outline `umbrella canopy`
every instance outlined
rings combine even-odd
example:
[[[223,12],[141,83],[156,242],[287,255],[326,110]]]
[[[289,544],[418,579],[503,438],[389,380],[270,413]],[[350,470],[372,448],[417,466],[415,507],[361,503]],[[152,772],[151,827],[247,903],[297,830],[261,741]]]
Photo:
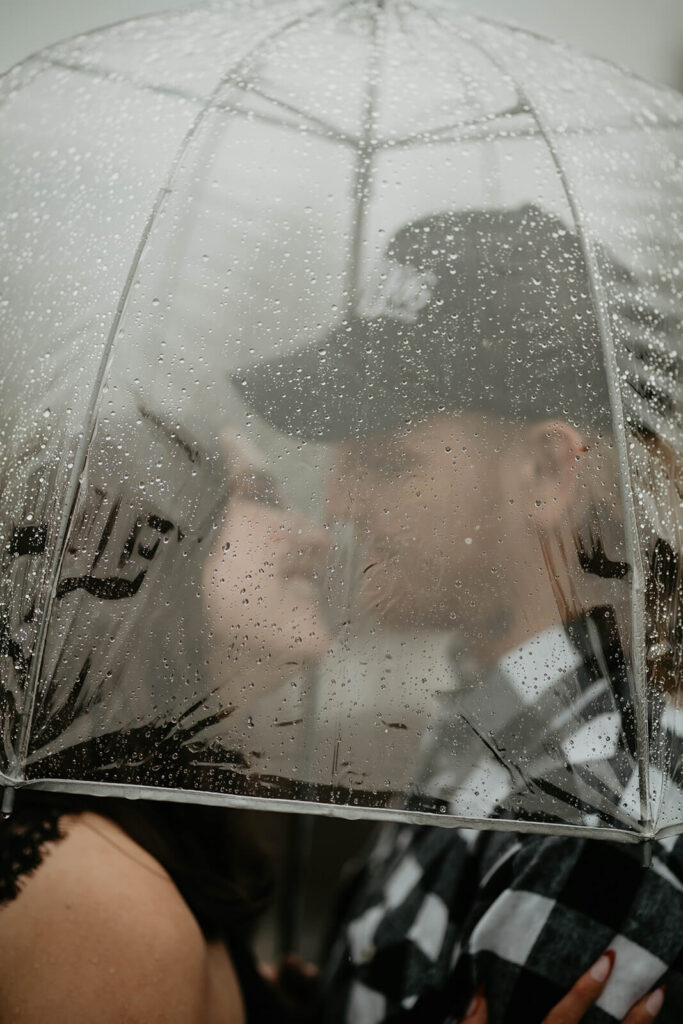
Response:
[[[7,794],[26,786],[509,828],[574,831],[633,841],[683,829],[679,768],[683,623],[681,611],[681,280],[683,101],[680,96],[552,42],[424,0],[220,4],[121,24],[50,48],[11,71],[1,83],[2,343],[0,479],[2,778]]]

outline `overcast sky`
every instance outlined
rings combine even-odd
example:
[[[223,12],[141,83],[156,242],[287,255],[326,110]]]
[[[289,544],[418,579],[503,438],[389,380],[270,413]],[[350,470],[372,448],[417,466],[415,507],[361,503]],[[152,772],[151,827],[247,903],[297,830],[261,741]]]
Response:
[[[616,61],[649,78],[683,88],[683,0],[465,0],[460,7],[507,20],[568,41],[587,51]],[[186,0],[0,0],[0,70],[5,69],[41,47],[90,28],[160,10],[189,6]]]

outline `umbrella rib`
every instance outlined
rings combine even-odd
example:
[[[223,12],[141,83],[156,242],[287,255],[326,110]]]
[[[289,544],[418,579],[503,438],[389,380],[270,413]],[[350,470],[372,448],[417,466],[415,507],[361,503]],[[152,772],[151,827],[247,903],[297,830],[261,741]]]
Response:
[[[451,124],[401,137],[395,140],[385,139],[374,148],[383,149],[399,149],[422,143],[433,144],[448,144],[461,141],[468,142],[495,137],[504,140],[511,138],[522,138],[541,134],[537,127],[511,128],[504,130],[500,127],[503,117],[517,117],[525,113],[530,115],[530,111],[512,109],[502,112],[489,120],[467,121]]]
[[[71,71],[104,81],[114,82],[129,85],[139,90],[183,100],[197,104],[202,104],[206,102],[201,95],[192,92],[167,85],[157,84],[139,77],[130,76],[114,70],[92,66],[86,64],[53,57],[41,56],[39,61],[46,66]]]
[[[348,807],[342,802],[325,799],[311,801],[303,799],[259,794],[246,796],[226,791],[212,792],[144,784],[138,787],[145,799],[241,808],[262,809],[270,811],[348,818]],[[547,835],[550,827],[543,821],[503,818],[475,818],[445,813],[439,813],[439,827],[476,829],[495,832],[510,832]],[[23,788],[46,792],[73,792],[81,795],[110,796],[128,796],[130,784],[120,782],[48,778],[37,777],[27,782]],[[353,817],[395,823],[434,826],[434,812],[358,803],[353,805]],[[581,839],[590,838],[633,845],[640,844],[648,837],[639,830],[557,823],[553,828],[553,833]],[[677,835],[683,832],[683,825],[666,826],[661,836]],[[278,776],[261,776],[272,785],[277,785]],[[350,789],[350,795],[363,795],[365,791]],[[220,770],[222,766],[207,762],[212,767]],[[6,776],[0,775],[0,780],[9,781]]]
[[[422,144],[434,145],[476,141],[489,138],[498,126],[497,137],[503,140],[542,137],[536,122],[535,127],[505,129],[500,119],[527,113],[533,117],[532,111],[511,108],[488,120],[456,122],[420,133],[415,133],[397,138],[386,138],[368,147],[378,151],[396,150]],[[198,94],[115,72],[65,60],[39,56],[36,60],[44,65],[72,71],[104,80],[122,82],[142,90],[198,104],[206,102]],[[252,87],[244,95],[254,94],[298,117],[306,124],[306,129],[322,140],[337,142],[357,150],[361,139],[294,106]],[[249,117],[278,128],[294,127],[287,121],[279,121],[275,115],[251,109],[235,102],[217,101],[211,104],[211,108]],[[683,121],[678,118],[660,118],[655,126],[660,130],[679,130],[683,125]],[[564,131],[565,136],[587,136],[600,134],[602,129],[578,126]],[[621,127],[622,131],[636,130],[637,126],[625,122]],[[611,129],[620,127],[612,124]]]
[[[75,455],[73,468],[67,490],[64,510],[59,524],[56,543],[48,571],[48,591],[26,689],[27,700],[21,715],[21,723],[16,748],[16,754],[8,768],[7,778],[11,784],[23,781],[21,765],[25,762],[51,614],[68,538],[71,529],[90,446],[95,429],[100,396],[113,356],[118,331],[139,266],[153,227],[167,196],[171,193],[174,180],[186,153],[207,115],[213,108],[216,97],[239,72],[243,64],[279,36],[289,31],[306,20],[311,19],[325,9],[317,4],[305,12],[290,18],[265,32],[257,42],[248,48],[219,80],[207,100],[194,117],[179,146],[169,169],[166,182],[159,190],[144,227],[120,296],[95,379],[84,421],[84,429]]]
[[[280,127],[288,127],[288,121],[279,122],[275,116],[223,101],[210,99],[205,101],[199,94],[165,85],[160,85],[139,77],[133,77],[114,71],[56,58],[41,57],[40,61],[44,66],[58,68],[71,71],[105,81],[124,83],[140,90],[197,104],[206,104],[206,109],[226,110],[233,113],[244,114]],[[358,145],[358,140],[350,134],[339,129],[317,117],[283,101],[278,100],[259,90],[252,87],[244,92],[245,96],[254,94],[298,117],[320,138],[334,140],[353,146]]]
[[[214,109],[228,111],[235,114],[241,115],[278,128],[295,128],[299,130],[305,130],[319,139],[326,142],[337,142],[355,149],[358,145],[358,139],[349,134],[331,128],[325,131],[321,130],[312,122],[307,120],[307,115],[301,115],[303,124],[296,126],[285,120],[280,120],[274,115],[270,115],[264,112],[251,110],[247,107],[223,102],[214,105]]]
[[[632,494],[628,485],[628,460],[624,419],[618,387],[618,372],[614,360],[611,330],[605,297],[596,268],[592,250],[585,233],[582,211],[557,150],[552,134],[540,112],[525,90],[504,62],[491,54],[480,41],[472,40],[473,44],[513,83],[522,102],[528,107],[537,123],[559,177],[577,229],[577,233],[588,274],[588,281],[598,324],[615,432],[615,445],[618,455],[621,496],[624,510],[624,532],[627,558],[632,568],[632,641],[636,710],[637,751],[640,805],[643,834],[651,837],[652,825],[649,804],[649,741],[646,711],[646,670],[644,633],[645,611],[644,602],[645,596],[644,573],[637,537],[636,517]]]
[[[352,195],[354,197],[350,257],[347,278],[347,310],[351,313],[355,309],[359,295],[359,280],[360,258],[367,209],[369,202],[369,189],[372,160],[376,147],[372,140],[377,106],[378,91],[377,78],[379,71],[379,15],[381,5],[373,10],[370,54],[365,85],[365,101],[363,106],[361,127],[362,133],[357,149],[357,157],[353,176]]]
[[[321,137],[331,137],[342,140],[353,145],[358,145],[359,140],[347,132],[342,131],[317,116],[300,109],[294,105],[271,96],[267,93],[252,86],[244,95],[255,95],[284,110],[295,115],[308,123],[322,133]],[[255,116],[259,116],[259,112],[249,111]]]
[[[532,138],[544,138],[537,124],[506,130],[499,130],[494,136],[489,125],[472,123],[462,126],[462,131],[455,125],[437,129],[432,132],[428,131],[422,134],[415,134],[394,140],[388,139],[376,144],[375,149],[396,150],[420,144],[431,145],[448,145],[461,142],[471,142],[480,140],[489,141],[493,139],[504,141]],[[563,130],[563,137],[581,138],[605,135],[602,128],[575,127],[570,129]],[[657,123],[656,127],[658,131],[671,130],[680,130],[683,126],[683,121],[668,118]],[[614,125],[615,130],[623,132],[635,132],[639,130],[637,125],[625,122],[620,125]]]
[[[47,56],[54,50],[63,46],[65,41],[63,40],[55,44],[51,44],[24,59],[19,60],[0,75],[0,83],[5,84],[12,73],[18,69],[23,69],[30,64],[36,66],[42,64],[60,66],[59,60]],[[129,17],[120,18],[106,24],[97,26],[78,33],[78,40],[93,38],[104,31],[108,31],[135,22],[158,19],[160,11]],[[175,10],[163,12],[164,19],[181,20],[188,15],[186,9]],[[0,97],[0,103],[4,101],[4,97]],[[65,61],[63,66],[68,66]]]

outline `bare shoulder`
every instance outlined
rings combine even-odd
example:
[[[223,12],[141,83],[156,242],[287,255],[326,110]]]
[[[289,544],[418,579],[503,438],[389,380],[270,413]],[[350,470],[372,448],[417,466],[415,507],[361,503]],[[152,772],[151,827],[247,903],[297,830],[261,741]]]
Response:
[[[0,1019],[22,1021],[83,1021],[95,1019],[104,1022],[142,1021],[193,1024],[206,1021],[208,962],[206,944],[197,922],[175,886],[160,864],[108,819],[89,813],[64,821],[65,838],[47,847],[42,864],[24,885],[19,897],[0,911],[0,959],[4,966],[0,979]]]

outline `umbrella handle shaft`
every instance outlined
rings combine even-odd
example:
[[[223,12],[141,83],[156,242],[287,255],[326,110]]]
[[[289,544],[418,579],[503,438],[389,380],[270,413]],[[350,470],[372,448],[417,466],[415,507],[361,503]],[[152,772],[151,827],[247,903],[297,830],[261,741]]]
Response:
[[[279,923],[279,944],[281,955],[300,951],[305,904],[304,893],[304,878],[310,859],[313,825],[313,818],[307,815],[293,814],[288,822],[284,869],[284,890],[280,908]]]

